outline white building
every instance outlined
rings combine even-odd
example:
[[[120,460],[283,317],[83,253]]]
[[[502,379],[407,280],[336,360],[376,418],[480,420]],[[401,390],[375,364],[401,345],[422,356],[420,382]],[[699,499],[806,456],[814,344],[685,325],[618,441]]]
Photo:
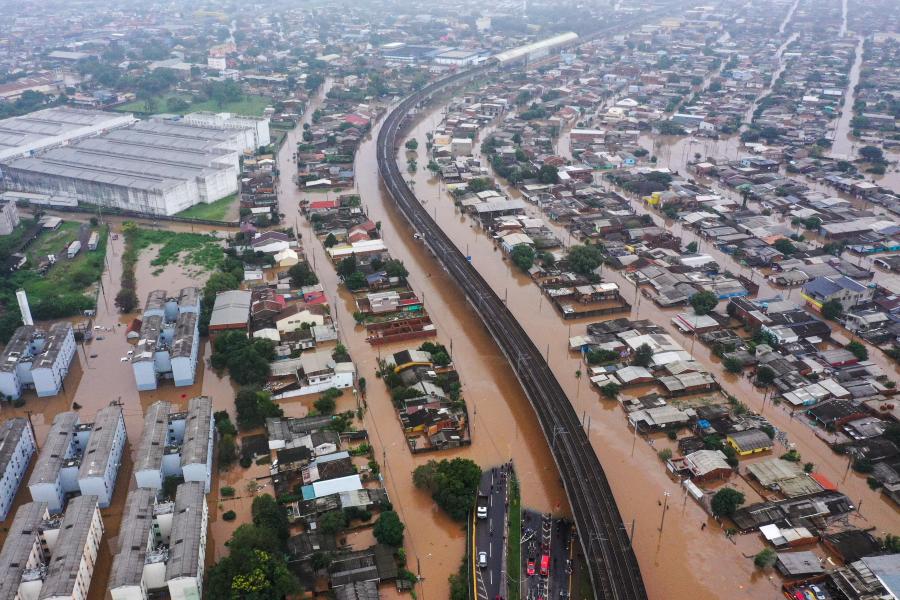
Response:
[[[124,448],[127,438],[124,418],[122,408],[116,404],[102,409],[98,412],[92,427],[89,439],[81,460],[78,479],[78,484],[82,495],[95,495],[101,508],[108,507],[112,498]]]
[[[157,290],[150,293],[144,309],[139,343],[130,361],[139,392],[157,388],[159,379],[171,379],[176,386],[186,386],[194,384],[199,347],[199,335],[198,322],[200,307],[200,292],[198,288],[190,287],[181,290],[177,298],[168,296],[166,290]]]
[[[19,217],[15,201],[9,200],[0,200],[0,235],[10,235],[19,223]]]
[[[202,597],[203,582],[205,565],[208,519],[208,509],[202,483],[197,482],[186,482],[178,487],[175,503],[173,520],[169,542],[169,557],[166,563],[166,581],[171,600],[194,600]]]
[[[173,215],[199,203],[211,203],[237,192],[240,169],[238,154],[244,150],[243,131],[194,126],[182,121],[148,120],[73,143],[43,151],[39,155],[16,158],[2,163],[3,185],[11,191],[32,193],[148,214]]]
[[[103,507],[108,506],[112,497],[124,447],[127,440],[122,409],[119,405],[111,405],[97,412],[95,423],[80,424],[78,414],[73,411],[60,413],[55,417],[47,438],[39,454],[28,484],[30,493],[33,501],[47,503],[49,511],[54,514],[61,512],[65,505],[67,497],[76,494],[91,495]]]
[[[81,496],[71,501],[59,527],[59,531],[50,558],[38,600],[83,600],[87,597],[104,530],[97,499],[93,496]]]
[[[0,355],[0,395],[9,399],[19,399],[24,389],[33,388],[39,397],[53,396],[59,393],[76,351],[73,329],[69,323],[55,323],[49,330],[31,325],[24,325],[16,330],[7,346]]]
[[[202,584],[206,551],[208,509],[202,483],[188,482],[178,486],[174,501],[158,502],[155,491],[144,489],[134,489],[129,493],[121,526],[119,550],[114,557],[109,581],[107,587],[113,600],[146,600],[151,593],[157,595],[167,589],[171,598],[198,600],[202,597]]]
[[[0,479],[0,521],[5,521],[22,479],[36,450],[36,443],[32,427],[25,418],[13,418],[5,421],[0,427],[0,471],[2,475]]]
[[[76,140],[97,135],[103,132],[132,124],[135,120],[132,114],[79,109],[63,106],[41,110],[0,121],[0,164],[11,159],[30,155],[41,150],[61,146]],[[0,167],[0,176],[2,176],[2,167]]]
[[[73,411],[59,413],[54,419],[45,442],[39,453],[35,467],[29,479],[28,487],[33,501],[46,503],[50,512],[55,514],[62,511],[65,503],[65,494],[80,491],[77,483],[78,459],[89,438],[89,431],[79,427],[79,416]]]
[[[83,600],[87,597],[104,529],[96,497],[82,496],[72,501],[64,517],[51,517],[44,502],[30,502],[19,507],[0,553],[0,598],[12,600]]]
[[[187,412],[174,413],[171,403],[160,401],[152,404],[145,415],[144,432],[137,453],[134,466],[135,479],[138,487],[161,491],[165,477],[182,476],[187,481],[195,481],[203,483],[206,493],[210,489],[215,428],[213,422],[212,400],[208,397],[202,396],[190,399]]]
[[[240,141],[242,145],[241,151],[255,152],[260,146],[268,146],[271,142],[268,118],[238,115],[229,113],[195,112],[185,115],[184,122],[196,126],[223,129],[238,132]]]

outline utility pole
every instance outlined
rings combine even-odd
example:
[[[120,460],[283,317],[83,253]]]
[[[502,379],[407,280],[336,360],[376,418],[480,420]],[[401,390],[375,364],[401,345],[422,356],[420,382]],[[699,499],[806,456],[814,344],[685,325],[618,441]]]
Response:
[[[664,501],[663,508],[659,530],[660,534],[662,533],[663,529],[664,522],[667,510],[668,500],[671,494],[669,491],[664,491]]]

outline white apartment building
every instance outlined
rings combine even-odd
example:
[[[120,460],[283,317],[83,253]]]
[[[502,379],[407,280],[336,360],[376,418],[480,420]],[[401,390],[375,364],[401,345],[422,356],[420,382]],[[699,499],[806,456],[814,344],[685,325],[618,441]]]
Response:
[[[101,508],[107,508],[111,502],[127,436],[122,408],[116,405],[111,405],[99,411],[92,426],[90,436],[82,457],[78,477],[78,485],[82,495],[95,495]]]
[[[31,325],[23,325],[16,330],[6,347],[0,355],[0,395],[9,399],[19,399],[24,389],[34,389],[39,397],[53,396],[59,393],[76,351],[76,346],[72,326],[68,323],[57,323],[46,329]]]
[[[12,418],[4,422],[0,427],[0,483],[0,520],[5,520],[9,511],[24,475],[36,450],[36,443],[33,430],[26,418]]]
[[[199,482],[186,482],[177,487],[175,502],[158,502],[154,490],[138,488],[130,491],[121,527],[119,550],[114,557],[110,578],[107,587],[113,600],[146,600],[150,593],[158,593],[167,589],[171,598],[198,599],[202,597],[202,583],[206,553],[208,510],[203,485]]]
[[[67,497],[77,493],[93,496],[101,507],[107,507],[111,500],[127,437],[121,406],[111,405],[97,412],[95,423],[80,424],[78,414],[73,411],[61,413],[55,417],[46,441],[41,449],[34,469],[29,480],[29,490],[33,501],[47,503],[49,512],[56,514],[63,510]]]
[[[156,390],[160,379],[172,380],[175,386],[186,386],[194,384],[199,348],[199,333],[198,324],[200,308],[200,290],[194,286],[181,289],[177,297],[170,297],[165,290],[155,290],[149,294],[143,314],[139,343],[130,361],[138,391]]]
[[[17,511],[0,554],[0,598],[12,600],[83,600],[87,597],[104,530],[97,499],[92,496],[82,496],[71,501],[64,517],[51,517],[46,504],[41,502],[33,502],[22,505]]]
[[[194,481],[202,483],[206,493],[210,491],[215,430],[213,420],[212,399],[202,395],[189,400],[187,412],[175,412],[172,404],[162,401],[151,404],[145,416],[143,435],[137,451],[134,467],[135,479],[138,487],[156,490],[162,489],[164,478],[171,476],[182,476],[188,482]]]

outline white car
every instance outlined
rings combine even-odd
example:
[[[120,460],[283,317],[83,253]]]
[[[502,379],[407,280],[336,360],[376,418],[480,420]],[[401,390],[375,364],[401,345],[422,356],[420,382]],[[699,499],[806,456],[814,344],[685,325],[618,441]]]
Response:
[[[122,357],[120,358],[120,362],[127,362],[129,359],[129,357],[125,356],[127,357]]]
[[[483,505],[479,505],[476,510],[476,514],[479,519],[486,519],[488,515],[488,511],[487,506]]]
[[[478,553],[478,564],[479,568],[483,568],[487,567],[487,553],[482,551]]]

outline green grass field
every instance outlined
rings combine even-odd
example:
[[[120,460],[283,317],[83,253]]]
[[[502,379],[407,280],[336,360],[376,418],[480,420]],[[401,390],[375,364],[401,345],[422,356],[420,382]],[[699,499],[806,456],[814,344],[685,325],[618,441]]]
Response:
[[[172,112],[176,114],[184,114],[197,111],[228,112],[251,116],[261,116],[265,108],[272,104],[272,99],[263,96],[245,95],[240,101],[224,103],[221,107],[213,100],[209,100],[201,102],[191,102],[186,109],[173,111],[168,108],[167,101],[171,98],[181,98],[190,102],[190,98],[182,95],[167,93],[154,98],[155,104],[152,110],[146,111],[145,100],[137,100],[115,107],[116,111],[123,112],[146,113],[152,114]]]
[[[160,247],[155,258],[151,259],[151,265],[157,267],[163,267],[169,264],[180,264],[184,266],[196,267],[202,270],[212,270],[218,266],[224,257],[221,241],[211,235],[192,233],[136,228],[128,232],[129,246],[133,248],[135,259],[140,252],[150,246],[159,245]]]
[[[231,220],[237,220],[237,210],[231,210],[235,205],[237,201],[237,194],[233,194],[209,204],[200,203],[177,214],[177,217],[220,221]]]

